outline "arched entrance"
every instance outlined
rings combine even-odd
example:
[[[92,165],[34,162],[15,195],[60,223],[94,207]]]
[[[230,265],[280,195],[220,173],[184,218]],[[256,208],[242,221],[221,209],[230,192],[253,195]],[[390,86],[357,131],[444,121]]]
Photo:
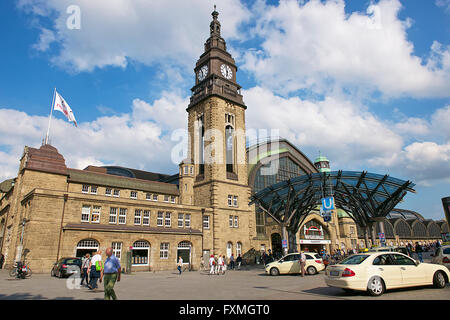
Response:
[[[76,254],[75,252],[76,257],[82,257],[89,253],[92,257],[95,252],[99,250],[99,244],[96,240],[92,239],[84,239],[80,241],[79,241],[76,248]]]
[[[183,261],[183,264],[189,264],[191,260],[191,243],[188,241],[183,241],[178,244],[177,253],[177,262],[179,259],[179,257],[181,257]]]
[[[272,253],[275,258],[283,256],[282,255],[282,246],[281,235],[278,233],[273,233],[271,236]]]
[[[330,237],[328,231],[321,223],[314,219],[304,224],[300,229],[300,241],[300,250],[311,252],[315,252],[320,253],[321,250],[326,249],[329,253],[329,247],[331,243]]]

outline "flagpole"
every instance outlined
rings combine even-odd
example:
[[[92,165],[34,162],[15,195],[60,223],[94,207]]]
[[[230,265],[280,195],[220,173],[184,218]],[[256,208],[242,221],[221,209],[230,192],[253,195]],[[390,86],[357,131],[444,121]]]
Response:
[[[52,116],[52,112],[54,104],[55,97],[56,93],[56,88],[54,88],[54,91],[52,100],[51,109],[49,117],[48,127],[45,140],[45,144],[48,144],[49,133],[50,127]]]

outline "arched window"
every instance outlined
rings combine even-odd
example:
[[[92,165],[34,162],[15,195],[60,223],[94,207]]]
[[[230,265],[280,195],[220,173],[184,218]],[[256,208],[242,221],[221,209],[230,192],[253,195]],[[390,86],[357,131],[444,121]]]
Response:
[[[242,246],[241,242],[237,242],[236,245],[236,254],[237,256],[242,255]]]
[[[204,136],[205,132],[204,125],[204,115],[202,114],[198,116],[197,121],[198,138],[198,142],[199,148],[198,147],[199,156],[197,160],[198,160],[199,166],[199,174],[204,174]]]
[[[408,224],[403,220],[398,220],[398,221],[395,226],[395,233],[400,237],[411,237],[411,229]]]
[[[329,234],[325,228],[316,220],[315,219],[308,222],[301,227],[300,236],[301,239],[324,240],[329,240],[330,238]]]
[[[233,246],[232,242],[228,242],[227,245],[227,257],[229,258],[233,252],[232,253]]]
[[[84,239],[80,241],[79,241],[76,248],[76,257],[82,257],[86,255],[88,253],[92,256],[95,252],[99,250],[99,244],[96,240],[92,239]]]
[[[422,238],[427,237],[427,232],[426,228],[424,224],[418,221],[414,223],[412,227],[413,231],[413,233],[414,237],[418,237]]]
[[[442,233],[447,233],[449,232],[449,228],[448,224],[444,222],[441,227]]]
[[[442,238],[441,237],[441,230],[437,224],[433,222],[431,222],[428,227],[428,233],[430,237]]]
[[[306,172],[297,164],[288,157],[280,157],[282,158],[277,158],[259,168],[258,169],[255,176],[254,189],[255,192],[258,192],[267,187],[271,185],[279,182],[284,181],[297,176],[306,174]],[[273,162],[278,161],[278,164]]]
[[[390,222],[386,220],[383,221],[384,225],[384,228],[385,238],[394,238],[394,230]],[[378,233],[381,233],[381,231],[379,223],[376,224],[376,230],[378,236]]]
[[[234,130],[232,126],[231,125],[227,125],[225,129],[225,133],[226,151],[226,171],[232,173],[230,172],[234,172]]]
[[[144,240],[140,240],[135,242],[134,241],[132,248],[132,265],[139,266],[144,266],[149,265],[150,243]]]

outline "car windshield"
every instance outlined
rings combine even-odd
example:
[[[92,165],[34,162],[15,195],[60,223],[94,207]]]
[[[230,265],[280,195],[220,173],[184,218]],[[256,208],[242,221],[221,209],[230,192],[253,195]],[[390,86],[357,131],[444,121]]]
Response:
[[[450,247],[446,248],[443,249],[443,254],[450,254]]]
[[[367,255],[354,255],[345,259],[338,264],[342,264],[349,265],[355,265],[360,264],[369,256]]]
[[[73,265],[75,264],[79,264],[79,259],[66,259],[65,264]]]

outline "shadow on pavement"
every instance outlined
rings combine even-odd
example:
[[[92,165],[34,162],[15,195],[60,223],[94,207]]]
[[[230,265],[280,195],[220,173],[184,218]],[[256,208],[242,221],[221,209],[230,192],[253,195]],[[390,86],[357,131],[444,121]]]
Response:
[[[328,287],[319,287],[310,289],[304,290],[301,291],[305,293],[320,295],[325,296],[339,297],[358,296],[364,296],[366,292],[356,291],[344,291],[343,289]]]
[[[46,300],[49,298],[46,298],[41,295],[34,295],[27,293],[15,293],[13,294],[8,295],[2,294],[0,294],[0,300]]]

